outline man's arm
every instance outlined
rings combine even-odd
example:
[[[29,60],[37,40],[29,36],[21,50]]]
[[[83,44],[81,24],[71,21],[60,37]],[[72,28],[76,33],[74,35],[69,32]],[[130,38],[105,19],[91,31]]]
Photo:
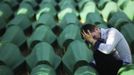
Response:
[[[100,43],[96,48],[100,51],[106,54],[110,54],[113,50],[119,41],[121,39],[116,36],[120,35],[118,30],[114,29],[116,28],[112,28],[108,31],[107,40],[106,38],[106,43]]]
[[[119,38],[115,36],[118,36],[119,35],[119,31],[114,28],[112,28],[108,31],[107,40],[106,38],[106,43],[102,43],[105,41],[101,39],[97,40],[93,39],[93,38],[90,32],[88,30],[88,33],[87,33],[83,31],[83,33],[82,34],[86,41],[87,40],[88,41],[94,46],[95,50],[98,50],[105,54],[110,54],[113,50],[117,44],[119,40]]]

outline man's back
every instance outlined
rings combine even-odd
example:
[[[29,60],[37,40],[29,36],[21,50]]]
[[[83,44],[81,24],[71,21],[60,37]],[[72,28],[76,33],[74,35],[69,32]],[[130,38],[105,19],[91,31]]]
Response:
[[[107,42],[99,45],[101,46],[99,47],[100,51],[104,52],[102,51],[105,50],[103,51],[109,54],[110,53],[114,51],[115,51],[115,57],[117,58],[121,58],[119,59],[123,60],[123,63],[126,64],[132,63],[132,58],[131,54],[130,49],[127,42],[124,37],[117,29],[113,28],[110,28],[106,29],[101,29],[101,38],[105,40]]]

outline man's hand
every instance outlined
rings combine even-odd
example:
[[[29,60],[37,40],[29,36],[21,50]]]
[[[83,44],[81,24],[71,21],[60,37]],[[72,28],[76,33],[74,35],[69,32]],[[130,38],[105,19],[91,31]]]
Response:
[[[93,39],[93,36],[92,36],[90,31],[88,29],[87,33],[83,30],[82,34],[85,40],[89,41],[90,43],[94,45],[96,41],[97,40]]]

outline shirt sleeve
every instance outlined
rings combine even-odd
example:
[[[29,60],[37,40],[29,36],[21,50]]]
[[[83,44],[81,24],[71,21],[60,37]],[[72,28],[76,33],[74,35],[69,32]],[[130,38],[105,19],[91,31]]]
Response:
[[[97,46],[98,44],[97,50],[98,50],[105,54],[110,54],[112,52],[119,41],[119,39],[118,35],[119,37],[118,32],[120,31],[116,30],[118,29],[112,28],[108,31],[107,36],[107,38],[105,43],[98,43],[100,44],[96,43]]]

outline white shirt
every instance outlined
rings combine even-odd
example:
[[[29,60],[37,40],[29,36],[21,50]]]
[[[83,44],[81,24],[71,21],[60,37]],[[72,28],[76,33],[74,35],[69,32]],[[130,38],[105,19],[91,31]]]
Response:
[[[107,42],[105,43],[101,43],[98,48],[98,50],[105,54],[109,54],[114,51],[116,51],[114,55],[115,57],[120,59],[123,60],[124,63],[132,63],[132,58],[131,54],[130,49],[124,37],[118,30],[114,28],[110,28],[106,29],[101,28],[100,31],[101,29],[101,39],[103,39]]]

